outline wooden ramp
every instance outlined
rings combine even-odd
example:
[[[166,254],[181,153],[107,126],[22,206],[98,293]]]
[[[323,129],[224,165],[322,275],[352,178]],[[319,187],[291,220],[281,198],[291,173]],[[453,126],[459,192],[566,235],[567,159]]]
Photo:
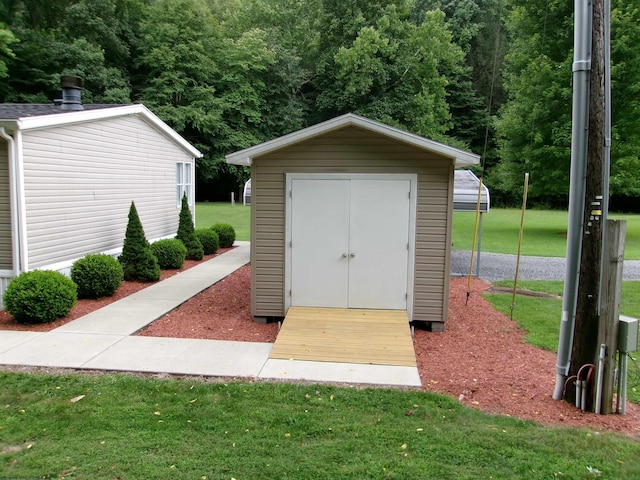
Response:
[[[269,357],[275,359],[298,360],[404,366],[417,366],[407,312],[403,310],[382,310],[290,307]]]

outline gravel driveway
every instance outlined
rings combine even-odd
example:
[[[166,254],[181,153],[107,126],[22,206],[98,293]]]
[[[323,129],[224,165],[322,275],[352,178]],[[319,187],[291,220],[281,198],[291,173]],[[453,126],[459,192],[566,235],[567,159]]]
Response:
[[[518,280],[565,280],[565,258],[549,257],[533,257],[521,256]],[[517,259],[516,255],[481,252],[479,264],[480,265],[479,278],[490,281],[501,280],[514,280]],[[452,276],[468,276],[471,251],[452,250],[451,272]],[[623,279],[628,280],[640,280],[640,260],[624,261]]]

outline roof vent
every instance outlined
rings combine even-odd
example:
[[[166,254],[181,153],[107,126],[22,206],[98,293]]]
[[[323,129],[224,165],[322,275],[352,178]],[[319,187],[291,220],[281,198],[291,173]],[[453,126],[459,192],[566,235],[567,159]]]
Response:
[[[62,96],[61,109],[69,111],[80,110],[84,110],[81,100],[82,78],[70,75],[62,75],[61,80]]]

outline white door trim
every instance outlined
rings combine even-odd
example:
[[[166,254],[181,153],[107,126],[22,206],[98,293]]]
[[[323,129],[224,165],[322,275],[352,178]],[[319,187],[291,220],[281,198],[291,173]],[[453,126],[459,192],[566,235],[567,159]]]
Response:
[[[291,305],[292,250],[291,246],[292,236],[292,181],[298,179],[319,180],[328,179],[337,180],[341,179],[348,180],[410,180],[410,195],[408,263],[407,294],[407,308],[409,320],[413,319],[414,289],[415,255],[416,229],[417,194],[418,187],[417,180],[417,174],[368,174],[346,173],[285,173],[285,282],[284,297],[285,315]]]

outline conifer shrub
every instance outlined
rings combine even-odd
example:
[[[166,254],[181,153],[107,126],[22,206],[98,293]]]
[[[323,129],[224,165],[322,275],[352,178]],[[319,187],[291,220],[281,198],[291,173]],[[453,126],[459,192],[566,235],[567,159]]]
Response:
[[[198,238],[203,246],[205,256],[206,255],[215,254],[219,246],[219,238],[216,232],[209,228],[205,228],[201,229],[197,229],[196,234]]]
[[[182,267],[186,257],[187,249],[179,239],[164,239],[163,240],[159,240],[151,244],[151,250],[158,260],[158,263],[161,269],[178,269]]]
[[[202,260],[204,253],[203,247],[195,232],[193,221],[189,208],[186,193],[182,198],[181,209],[179,217],[179,224],[176,238],[183,243],[187,250],[186,258],[193,260]]]
[[[219,238],[219,248],[227,248],[232,247],[236,236],[234,228],[231,225],[223,223],[214,224],[211,229],[217,233]]]
[[[90,254],[74,262],[71,268],[71,278],[77,285],[78,298],[95,299],[113,295],[115,291],[119,288],[124,277],[122,265],[112,256],[105,254]]]
[[[157,281],[160,277],[160,268],[156,257],[155,257],[147,240],[134,203],[132,201],[128,217],[129,219],[126,231],[122,253],[118,259],[123,268],[124,276],[124,280],[150,282]]]
[[[5,308],[14,318],[17,322],[25,324],[42,323],[47,323],[67,315],[77,300],[77,286],[71,279],[56,271],[39,270],[22,273],[13,279],[9,284],[3,295],[3,300]]]

